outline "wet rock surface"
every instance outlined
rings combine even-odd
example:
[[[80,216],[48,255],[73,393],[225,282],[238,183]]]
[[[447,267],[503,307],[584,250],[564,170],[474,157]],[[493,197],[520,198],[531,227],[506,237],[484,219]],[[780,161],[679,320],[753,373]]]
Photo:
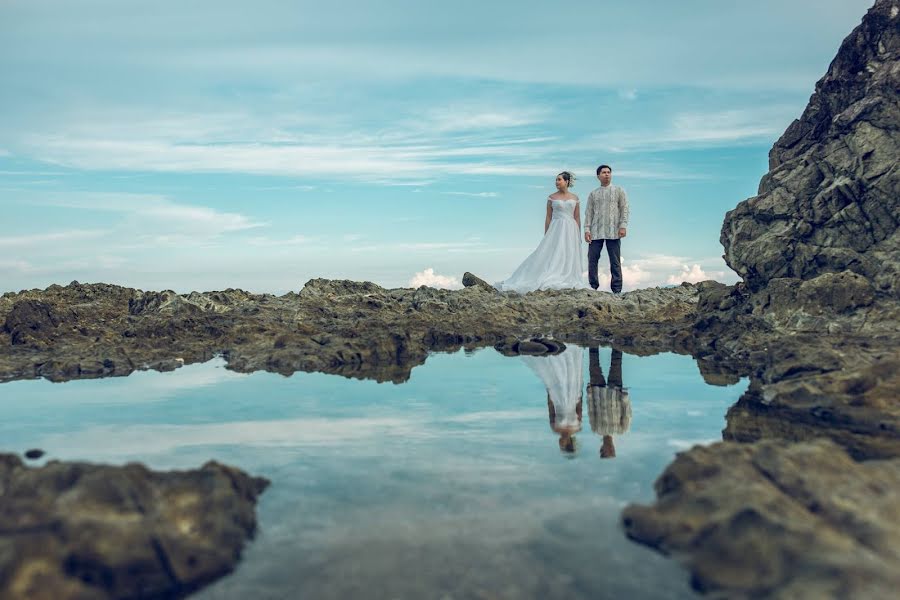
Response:
[[[638,541],[681,556],[692,572],[694,585],[698,590],[729,597],[826,598],[893,598],[900,583],[900,551],[896,541],[900,531],[900,503],[896,502],[900,481],[900,458],[855,463],[840,447],[829,441],[790,444],[768,441],[752,445],[724,442],[683,452],[656,482],[657,501],[653,507],[629,506],[622,515],[626,534]]]
[[[50,462],[40,468],[26,467],[16,455],[0,453],[0,597],[29,599],[180,598],[231,571],[239,558],[244,543],[253,536],[256,527],[255,502],[269,482],[212,461],[198,470],[179,472],[155,472],[135,463],[120,467],[75,463]]]

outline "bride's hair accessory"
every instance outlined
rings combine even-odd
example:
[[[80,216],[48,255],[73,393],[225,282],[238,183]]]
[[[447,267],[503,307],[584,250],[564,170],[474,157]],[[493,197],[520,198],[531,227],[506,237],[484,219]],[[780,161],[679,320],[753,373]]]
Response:
[[[564,171],[559,174],[567,183],[568,188],[573,187],[576,180],[575,175],[568,171]]]

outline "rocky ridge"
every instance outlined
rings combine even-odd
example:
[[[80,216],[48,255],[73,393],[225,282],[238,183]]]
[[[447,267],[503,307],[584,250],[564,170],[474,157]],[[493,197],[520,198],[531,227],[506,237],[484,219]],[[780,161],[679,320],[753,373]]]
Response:
[[[56,380],[124,375],[139,369],[167,370],[222,355],[231,369],[245,372],[263,370],[289,375],[297,371],[316,371],[395,382],[406,381],[413,366],[423,363],[429,352],[499,344],[512,337],[523,340],[534,337],[568,340],[591,339],[614,340],[641,353],[672,348],[694,317],[698,295],[697,287],[688,284],[675,288],[638,290],[618,297],[590,292],[537,292],[525,295],[505,294],[477,285],[456,291],[427,288],[388,290],[371,283],[313,279],[298,292],[279,296],[251,294],[238,290],[180,295],[170,291],[148,292],[103,284],[73,284],[6,294],[0,297],[0,335],[7,334],[9,342],[0,346],[0,381],[40,377]]]

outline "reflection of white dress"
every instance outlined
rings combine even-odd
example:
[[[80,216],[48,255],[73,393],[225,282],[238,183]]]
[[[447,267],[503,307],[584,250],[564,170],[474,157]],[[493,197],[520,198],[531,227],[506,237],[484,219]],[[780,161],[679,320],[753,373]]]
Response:
[[[582,353],[573,348],[568,348],[560,354],[549,356],[521,356],[522,360],[543,382],[553,403],[555,412],[555,426],[568,428],[575,432],[581,429],[581,418],[577,413],[577,406],[582,398]]]
[[[583,261],[581,241],[581,233],[575,219],[576,202],[571,200],[549,199],[552,211],[551,221],[547,231],[536,249],[523,262],[509,278],[496,284],[497,290],[524,293],[540,289],[556,289],[587,288],[583,274]]]

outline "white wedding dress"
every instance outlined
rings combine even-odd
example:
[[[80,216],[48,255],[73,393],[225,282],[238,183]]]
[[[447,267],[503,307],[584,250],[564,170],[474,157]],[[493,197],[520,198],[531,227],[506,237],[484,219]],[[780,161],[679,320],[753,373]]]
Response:
[[[547,199],[551,202],[552,215],[550,224],[543,238],[535,250],[522,263],[508,279],[497,283],[495,287],[502,291],[512,291],[523,293],[541,289],[583,289],[588,287],[584,279],[583,256],[581,241],[581,232],[575,220],[575,211],[578,205],[574,200]]]

